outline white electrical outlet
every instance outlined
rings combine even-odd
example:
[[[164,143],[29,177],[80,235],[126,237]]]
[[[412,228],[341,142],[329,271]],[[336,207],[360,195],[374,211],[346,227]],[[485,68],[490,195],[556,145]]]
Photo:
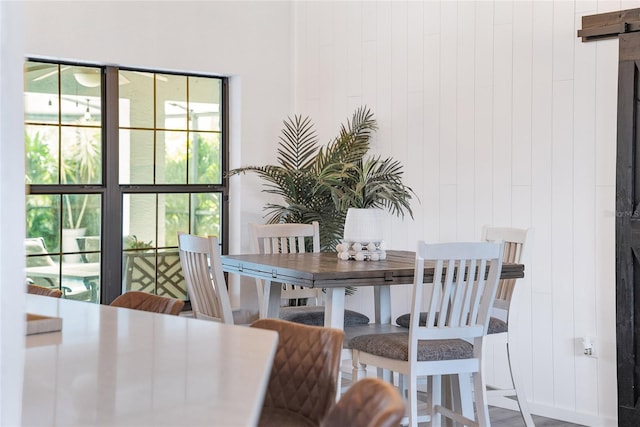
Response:
[[[586,336],[581,339],[582,348],[583,350],[583,354],[588,357],[597,357],[596,348],[596,342],[595,338],[587,336]]]

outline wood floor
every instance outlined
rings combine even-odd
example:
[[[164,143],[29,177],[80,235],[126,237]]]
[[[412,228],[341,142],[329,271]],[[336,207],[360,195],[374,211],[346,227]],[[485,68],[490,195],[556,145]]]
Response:
[[[521,417],[519,412],[495,407],[489,407],[489,413],[492,427],[525,427],[525,424]],[[541,417],[542,416],[533,415],[533,419],[536,427],[584,427],[580,425],[553,419]],[[418,427],[427,427],[429,423],[419,423]]]
[[[524,427],[525,425],[521,417],[519,412],[509,410],[490,406],[489,411],[492,427]],[[532,416],[536,427],[578,427],[581,425],[570,423],[563,421],[546,418],[535,415]]]

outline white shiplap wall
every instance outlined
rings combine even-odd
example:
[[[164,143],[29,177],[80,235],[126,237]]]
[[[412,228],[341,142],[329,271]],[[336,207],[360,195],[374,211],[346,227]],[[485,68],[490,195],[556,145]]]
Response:
[[[358,105],[366,104],[375,112],[380,128],[373,142],[373,152],[398,159],[405,165],[406,181],[418,193],[421,203],[414,202],[415,220],[390,219],[384,236],[393,248],[413,249],[418,236],[429,241],[478,240],[483,223],[535,228],[519,312],[517,352],[533,412],[588,425],[612,426],[616,423],[614,214],[617,66],[617,40],[583,43],[576,36],[582,16],[638,6],[638,2],[600,1],[427,1],[391,1],[295,2],[295,112],[313,117],[322,140],[329,140]],[[372,316],[371,291],[362,289],[347,304]],[[406,289],[393,289],[394,315],[408,311],[409,294]],[[505,381],[504,356],[496,352],[489,364],[494,381]],[[581,356],[578,340],[586,335],[595,338],[597,358]]]

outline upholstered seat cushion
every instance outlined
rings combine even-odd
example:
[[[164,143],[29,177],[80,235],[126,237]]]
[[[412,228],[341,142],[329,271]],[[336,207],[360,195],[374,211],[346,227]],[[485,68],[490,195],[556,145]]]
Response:
[[[493,334],[505,332],[508,330],[506,322],[500,319],[491,316],[490,320],[487,334]],[[409,328],[410,324],[410,313],[407,313],[400,316],[395,320],[397,325],[405,328]],[[427,313],[422,311],[420,314],[419,324],[423,326],[426,322]]]
[[[357,336],[350,340],[349,344],[349,348],[391,359],[408,361],[408,352],[409,336],[408,332],[400,332],[402,333],[374,334]],[[419,341],[418,354],[418,361],[431,361],[473,358],[473,346],[469,342],[459,339],[451,339],[447,340],[423,340]]]
[[[396,319],[396,323],[397,325],[405,328],[409,328],[410,327],[411,313],[407,313],[400,316]],[[419,324],[423,326],[426,322],[426,317],[428,313],[426,312],[421,312],[420,315]]]
[[[493,334],[506,332],[508,331],[508,327],[506,322],[500,319],[491,316],[488,328],[488,334]]]
[[[286,320],[297,323],[314,326],[324,326],[324,321],[325,313],[324,306],[295,306],[291,307],[280,307],[280,318]],[[370,319],[363,314],[350,310],[345,310],[344,315],[344,326],[346,327],[360,325],[365,325],[370,323]]]
[[[279,408],[269,407],[263,407],[258,426],[261,427],[313,427],[319,426],[311,420],[295,412]]]

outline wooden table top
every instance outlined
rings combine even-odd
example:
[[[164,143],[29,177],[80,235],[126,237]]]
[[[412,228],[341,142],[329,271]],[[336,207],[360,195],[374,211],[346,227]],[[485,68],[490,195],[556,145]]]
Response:
[[[409,284],[413,282],[415,259],[415,253],[410,251],[401,251],[389,250],[387,254],[387,259],[380,261],[368,261],[340,260],[334,252],[292,254],[259,254],[227,255],[221,257],[224,272],[234,273],[252,277],[310,287],[321,287],[325,288],[334,287]],[[502,269],[501,279],[524,278],[524,265],[505,263]],[[432,279],[434,264],[429,262],[425,262],[425,281]]]

